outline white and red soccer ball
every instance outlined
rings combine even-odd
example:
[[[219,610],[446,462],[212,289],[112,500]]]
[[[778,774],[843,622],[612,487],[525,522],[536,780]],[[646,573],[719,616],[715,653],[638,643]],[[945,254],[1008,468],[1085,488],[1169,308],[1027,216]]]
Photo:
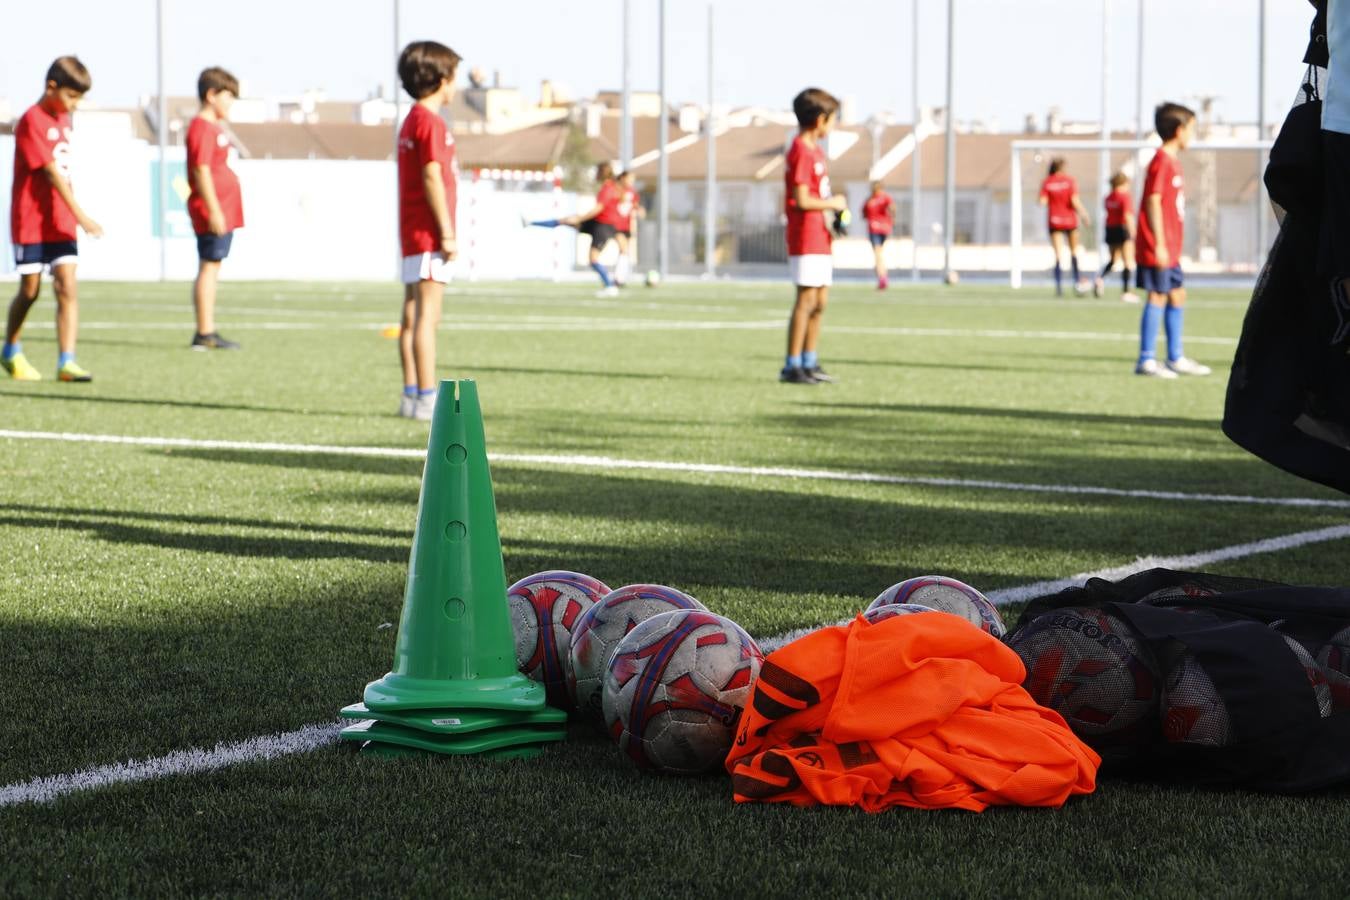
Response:
[[[602,694],[604,725],[624,754],[641,767],[676,774],[696,774],[720,767],[731,748],[738,721],[764,660],[760,648],[740,626],[726,618],[698,608],[653,616],[629,631],[617,645],[607,665]]]
[[[603,730],[602,703],[602,688],[609,659],[624,636],[646,620],[661,613],[692,609],[705,610],[704,606],[691,596],[674,588],[650,584],[632,584],[610,591],[584,613],[573,628],[569,652],[570,666],[567,683],[569,695],[579,714]]]
[[[944,576],[931,575],[911,578],[891,586],[876,597],[868,607],[868,611],[892,604],[906,604],[923,606],[956,615],[970,622],[996,638],[1003,638],[1007,631],[1006,625],[996,607],[980,591],[961,581]]]
[[[514,635],[516,659],[520,671],[545,685],[548,704],[563,710],[572,705],[567,687],[572,632],[586,611],[611,590],[599,580],[584,574],[565,570],[551,570],[530,575],[511,585],[507,595],[509,613]]]

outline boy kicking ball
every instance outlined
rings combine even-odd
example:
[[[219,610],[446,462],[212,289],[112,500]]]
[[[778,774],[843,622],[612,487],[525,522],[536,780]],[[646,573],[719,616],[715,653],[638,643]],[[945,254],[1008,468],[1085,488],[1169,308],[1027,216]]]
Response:
[[[38,381],[42,375],[24,356],[20,339],[25,319],[40,295],[42,270],[50,270],[57,302],[58,380],[69,382],[91,382],[93,376],[74,360],[79,318],[75,269],[78,259],[77,226],[96,239],[104,231],[76,202],[69,180],[70,143],[72,132],[71,114],[91,87],[91,78],[85,66],[74,55],[55,59],[47,73],[44,93],[40,101],[25,112],[16,125],[11,214],[11,228],[20,286],[9,308],[0,366],[15,380]]]

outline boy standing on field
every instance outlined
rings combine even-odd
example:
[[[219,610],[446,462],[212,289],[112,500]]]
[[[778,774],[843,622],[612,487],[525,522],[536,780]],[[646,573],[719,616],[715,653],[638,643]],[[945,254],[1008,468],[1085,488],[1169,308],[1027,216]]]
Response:
[[[864,203],[863,214],[868,228],[869,240],[873,249],[878,291],[888,288],[888,274],[884,257],[884,246],[894,227],[896,208],[893,199],[886,193],[883,182],[879,180],[872,183],[872,193]]]
[[[824,216],[825,211],[846,210],[846,197],[832,196],[826,166],[827,158],[821,142],[834,127],[839,101],[826,91],[810,87],[797,95],[792,106],[801,129],[786,153],[785,184],[786,235],[790,275],[795,286],[796,298],[789,323],[785,364],[779,375],[780,382],[811,385],[835,380],[819,366],[817,350],[819,335],[832,278],[832,237]]]
[[[92,84],[87,68],[75,56],[63,56],[54,61],[47,72],[44,94],[39,102],[27,110],[16,125],[11,214],[11,231],[19,280],[18,291],[9,307],[3,348],[0,352],[0,366],[15,380],[36,381],[42,377],[23,355],[20,337],[26,317],[39,295],[43,268],[50,269],[57,302],[58,379],[71,382],[92,382],[92,375],[75,362],[78,315],[76,280],[77,226],[94,238],[102,236],[102,228],[86,214],[75,200],[69,178],[71,115]]]
[[[199,271],[194,285],[193,298],[196,317],[196,330],[190,346],[192,350],[239,349],[239,345],[220,336],[215,330],[214,311],[219,270],[231,247],[233,232],[244,225],[239,181],[228,163],[230,140],[218,123],[225,122],[239,91],[238,80],[223,68],[211,67],[200,73],[197,89],[202,108],[189,126],[186,137],[186,152],[188,175],[191,190],[187,206],[197,240]]]
[[[1180,260],[1183,240],[1184,194],[1181,168],[1176,156],[1191,143],[1195,127],[1195,113],[1184,105],[1166,102],[1155,109],[1155,127],[1163,142],[1149,165],[1143,187],[1137,234],[1138,286],[1148,294],[1141,321],[1140,352],[1135,372],[1140,375],[1175,379],[1179,374],[1209,375],[1210,368],[1184,356],[1182,338],[1184,305],[1186,294]],[[1167,342],[1167,361],[1164,368],[1154,357],[1160,320],[1165,327]]]
[[[453,97],[455,73],[461,57],[448,47],[433,41],[411,42],[399,56],[398,73],[404,89],[415,101],[400,130],[398,143],[399,209],[402,273],[405,290],[399,341],[404,387],[398,415],[425,421],[432,419],[436,398],[436,333],[440,318],[445,284],[451,279],[450,264],[457,256],[455,221],[458,169],[453,138],[439,112]]]

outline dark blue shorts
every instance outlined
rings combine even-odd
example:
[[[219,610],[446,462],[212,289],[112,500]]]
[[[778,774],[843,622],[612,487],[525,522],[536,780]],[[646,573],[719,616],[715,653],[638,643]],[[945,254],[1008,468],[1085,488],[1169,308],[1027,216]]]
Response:
[[[1181,266],[1177,265],[1167,269],[1160,269],[1141,265],[1137,271],[1137,284],[1140,289],[1150,293],[1167,294],[1174,290],[1184,286],[1184,278]]]
[[[199,259],[203,261],[219,262],[227,257],[231,248],[233,232],[232,231],[223,235],[205,234],[200,234],[196,236]]]
[[[883,246],[886,241],[889,237],[889,235],[885,233],[869,232],[869,239],[873,247]]]
[[[16,269],[20,275],[31,274],[40,274],[45,267],[76,263],[78,256],[78,250],[76,241],[29,244],[14,244]]]

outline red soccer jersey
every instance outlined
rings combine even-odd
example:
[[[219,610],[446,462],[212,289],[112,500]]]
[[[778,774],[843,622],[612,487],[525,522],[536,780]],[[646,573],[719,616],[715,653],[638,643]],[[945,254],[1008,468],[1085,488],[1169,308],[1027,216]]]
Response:
[[[793,141],[786,155],[785,180],[785,208],[787,219],[786,235],[788,256],[830,254],[832,238],[822,210],[803,210],[798,207],[795,197],[796,185],[807,185],[809,196],[823,199],[830,196],[829,180],[826,170],[826,156],[819,144],[808,144],[799,134]]]
[[[60,197],[51,181],[42,170],[47,163],[55,162],[60,172],[69,181],[71,118],[66,112],[51,114],[39,104],[28,109],[16,124],[14,133],[15,143],[11,212],[11,238],[14,244],[32,244],[75,241],[77,237],[77,224],[73,211]]]
[[[1126,218],[1131,206],[1131,194],[1122,188],[1114,190],[1105,197],[1104,205],[1106,214],[1105,225],[1109,227],[1117,227],[1126,225]]]
[[[627,229],[629,217],[621,208],[626,191],[614,181],[608,181],[602,184],[596,198],[596,203],[602,207],[601,212],[594,219],[599,223],[609,225],[619,230]]]
[[[209,209],[201,193],[196,174],[197,166],[208,166],[216,196],[225,220],[226,233],[230,232],[244,225],[240,187],[237,177],[228,164],[229,138],[217,124],[199,116],[193,119],[188,129],[186,139],[186,154],[189,182],[191,190],[187,205],[194,231],[198,235],[208,234]]]
[[[458,166],[456,160],[454,140],[441,117],[419,103],[413,105],[400,130],[398,149],[398,168],[400,191],[399,211],[401,252],[405,257],[439,250],[442,237],[423,187],[424,167],[433,162],[439,162],[451,228],[455,229]]]
[[[1049,176],[1043,181],[1039,197],[1047,202],[1048,222],[1051,230],[1072,230],[1078,227],[1077,214],[1071,200],[1077,193],[1076,181],[1070,176],[1061,172]]]
[[[1149,198],[1156,195],[1161,199],[1161,218],[1166,240],[1166,248],[1169,255],[1168,267],[1179,266],[1183,240],[1184,196],[1181,168],[1175,157],[1159,149],[1149,165],[1145,179],[1137,229],[1138,262],[1141,266],[1158,267],[1157,254],[1158,238],[1154,233],[1146,211]]]
[[[618,208],[620,215],[624,217],[624,224],[620,230],[626,231],[631,234],[635,227],[638,205],[638,192],[632,188],[621,187],[622,195]]]
[[[869,233],[889,235],[893,230],[895,210],[894,202],[888,194],[870,195],[863,208],[863,214],[868,226]]]

